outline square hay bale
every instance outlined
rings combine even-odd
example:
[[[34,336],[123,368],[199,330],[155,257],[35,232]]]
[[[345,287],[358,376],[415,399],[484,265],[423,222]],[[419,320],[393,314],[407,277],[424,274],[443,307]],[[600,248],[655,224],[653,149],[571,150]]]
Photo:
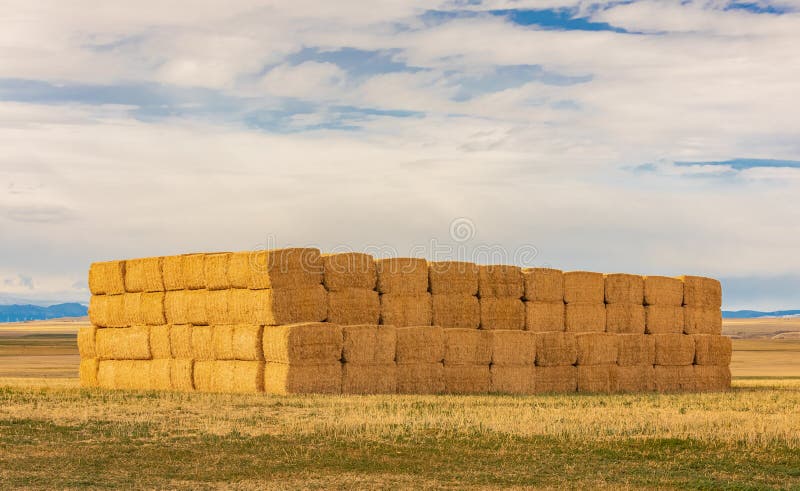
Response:
[[[206,289],[211,290],[226,290],[232,287],[228,278],[228,270],[230,262],[231,253],[214,253],[204,255],[204,284]]]
[[[106,295],[91,295],[88,310],[89,321],[95,326],[102,327],[113,327],[108,325],[109,323],[108,306],[110,296]],[[116,295],[119,297],[123,297],[123,295]]]
[[[212,341],[213,359],[218,360],[235,360],[233,345],[234,326],[229,324],[222,324],[220,325],[213,325],[212,330]]]
[[[142,308],[142,301],[143,293],[127,293],[123,295],[123,305],[124,313],[123,317],[124,321],[123,326],[129,326],[141,324],[145,324]]]
[[[687,334],[722,334],[722,316],[720,308],[710,308],[684,307],[683,311],[684,315],[684,323],[683,332]]]
[[[362,364],[342,363],[342,383],[341,390],[343,394],[394,394],[397,390],[397,367],[395,363],[383,364]]]
[[[684,284],[680,279],[676,278],[661,276],[644,276],[644,301],[645,305],[654,306],[668,306],[679,307],[683,305],[684,289]]]
[[[535,370],[535,393],[567,393],[576,392],[577,388],[577,367],[569,365],[570,366],[537,366]]]
[[[190,391],[194,390],[193,372],[194,366],[194,361],[190,359],[172,359],[170,362],[170,380],[172,389],[182,391]]]
[[[382,294],[392,294],[408,296],[422,295],[428,293],[428,265],[426,259],[414,258],[387,258],[375,260],[377,275],[377,290]]]
[[[162,325],[166,323],[164,304],[165,294],[164,292],[154,292],[152,293],[142,293],[140,307],[142,320],[144,324],[151,325]]]
[[[229,324],[233,322],[229,313],[230,303],[230,294],[231,290],[206,290],[205,315],[205,319],[207,323],[211,325],[220,324]]]
[[[655,339],[653,335],[635,334],[617,334],[618,348],[618,356],[617,363],[621,366],[629,366],[652,365],[655,363]]]
[[[655,390],[655,374],[653,365],[649,364],[640,365],[618,366],[616,372],[617,385],[616,390],[620,392],[646,392]]]
[[[242,361],[264,361],[263,342],[263,329],[261,326],[248,324],[237,324],[233,326],[232,340],[233,358]]]
[[[720,282],[716,279],[696,276],[681,276],[680,278],[684,284],[684,298],[683,305],[691,307],[698,307],[716,309],[721,308],[722,302],[722,294]]]
[[[558,332],[547,332],[543,333],[536,333],[536,366],[557,366],[574,365],[577,361],[577,342],[574,333]]]
[[[228,308],[229,322],[239,324],[256,324],[255,312],[254,308],[255,304],[254,298],[258,295],[251,290],[243,289],[232,289],[228,291]]]
[[[183,273],[183,257],[179,255],[177,256],[165,256],[161,258],[162,264],[162,277],[166,291],[177,291],[186,289]]]
[[[283,249],[248,251],[233,253],[230,259],[229,268],[229,280],[232,287],[237,288],[247,288],[256,290],[265,289],[297,289],[314,287],[322,284],[323,278],[323,262],[319,250],[314,248],[288,248]]]
[[[654,368],[654,374],[655,390],[659,392],[693,391],[696,387],[694,365],[672,366],[666,366],[656,365]]]
[[[604,365],[582,365],[577,366],[577,392],[602,393],[609,393],[617,391],[617,370],[618,368],[616,364],[608,364]]]
[[[170,332],[170,347],[171,357],[175,359],[193,359],[192,334],[193,327],[188,324],[182,324],[178,325],[171,325]]]
[[[646,319],[645,316],[645,307],[640,304],[630,304],[617,303],[606,305],[606,331],[610,333],[640,334],[645,332]]]
[[[518,298],[504,297],[481,297],[479,302],[480,306],[480,328],[485,330],[498,329],[513,329],[524,330],[526,322],[526,312],[524,302]]]
[[[263,392],[264,376],[264,371],[265,363],[261,361],[249,361],[235,360],[233,368],[233,377],[232,392],[241,393],[254,393]]]
[[[161,325],[159,326],[151,326],[149,330],[150,332],[150,346],[152,359],[167,359],[171,358],[170,325]]]
[[[97,327],[93,326],[85,327],[79,328],[77,335],[77,343],[79,354],[82,359],[87,359],[96,358],[96,342],[95,344]]]
[[[99,361],[95,358],[82,358],[79,367],[79,379],[81,387],[98,387],[98,371]]]
[[[411,327],[396,327],[396,360],[397,364],[440,363],[444,360],[444,329],[438,326],[415,326]]]
[[[479,268],[478,294],[480,298],[497,297],[505,297],[517,299],[521,299],[524,295],[524,282],[521,268],[516,266],[506,265],[481,265]]]
[[[98,262],[91,264],[89,271],[88,280],[89,288],[92,295],[116,295],[125,293],[125,261],[110,261],[106,262]]]
[[[605,332],[606,328],[606,308],[605,304],[583,303],[570,303],[565,305],[565,330],[568,332]]]
[[[604,287],[605,293],[605,302],[608,304],[630,304],[642,306],[644,302],[644,277],[637,275],[618,273],[605,275],[605,283]]]
[[[574,303],[589,304],[603,304],[605,299],[605,280],[604,275],[600,273],[581,271],[564,272],[564,301],[568,304]]]
[[[534,302],[563,303],[564,299],[564,280],[563,271],[557,269],[545,268],[527,268],[522,270],[524,285],[524,297],[527,301]]]
[[[491,343],[491,365],[504,366],[535,365],[536,349],[537,340],[536,333],[527,331],[509,330],[496,330],[492,331],[488,331]]]
[[[577,366],[583,366],[616,364],[618,359],[618,335],[607,333],[580,333],[575,335],[577,350]]]
[[[397,341],[396,328],[392,326],[364,325],[342,326],[343,339],[342,360],[350,365],[357,364],[380,365],[392,364],[395,362],[396,345]]]
[[[179,290],[175,291],[166,291],[164,299],[164,303],[165,317],[168,324],[185,324],[189,323],[188,311],[190,292],[185,290]]]
[[[565,331],[565,305],[563,301],[553,302],[525,301],[526,313],[526,320],[525,329],[529,331],[538,332],[561,331]]]
[[[165,290],[162,275],[162,261],[160,257],[147,257],[149,258],[132,259],[125,261],[125,292],[157,292]]]
[[[321,322],[327,318],[327,293],[323,285],[318,285],[314,287],[291,289],[275,289],[257,290],[252,292],[254,324],[265,325],[274,325],[291,324],[305,322]]]
[[[645,307],[645,332],[648,334],[657,334],[682,333],[684,329],[684,308],[679,306],[655,305],[650,305]]]
[[[343,345],[343,337],[342,328],[336,324],[322,323],[303,323],[297,324],[265,327],[263,331],[263,344],[265,360],[269,362],[286,363],[294,363],[323,365],[335,363],[339,363],[342,357]]]
[[[151,352],[149,338],[150,326],[136,326],[128,328],[109,328],[99,329],[96,334],[96,345],[97,357],[101,360],[146,360],[151,358]]]
[[[118,360],[114,361],[107,361],[101,362],[101,367],[103,363],[113,363],[115,366],[114,371],[114,378],[115,388],[133,390],[149,390],[151,381],[151,370],[152,366],[150,360]]]
[[[127,322],[126,309],[126,298],[128,294],[123,294],[121,295],[111,295],[105,296],[104,314],[106,319],[106,325],[101,327],[109,327],[114,328],[125,327],[133,325]],[[95,297],[99,299],[104,297]]]
[[[465,328],[478,329],[480,322],[480,306],[478,297],[466,294],[432,294],[432,324],[456,328]]]
[[[490,365],[492,353],[491,350],[492,343],[490,333],[491,332],[471,329],[454,329],[444,329],[444,344],[445,348],[444,359],[445,365]]]
[[[205,278],[205,254],[198,253],[192,254],[185,254],[181,256],[181,266],[182,282],[184,289],[193,290],[206,289]]]
[[[374,324],[378,324],[380,317],[380,303],[379,294],[374,290],[358,288],[347,288],[339,290],[328,292],[327,296],[328,300],[328,311],[327,321],[343,325]]]
[[[732,342],[729,337],[720,335],[711,335],[701,334],[692,336],[695,343],[695,364],[703,366],[727,366],[731,364],[732,348]]]
[[[215,383],[215,374],[218,369],[216,362],[212,361],[195,361],[193,364],[193,386],[197,391],[206,392],[214,392]]]
[[[535,393],[535,375],[536,367],[532,365],[496,365],[492,364],[490,368],[491,386],[490,391],[493,393],[516,394],[531,394]]]
[[[195,360],[207,361],[216,359],[215,358],[213,339],[214,327],[205,325],[207,326],[191,326],[191,335],[192,357]]]
[[[694,390],[701,391],[728,391],[731,387],[731,374],[729,366],[708,366],[694,365],[695,383]]]
[[[193,325],[208,325],[207,310],[208,312],[207,306],[209,295],[209,290],[201,289],[187,291],[185,292],[186,306],[186,320]]]
[[[433,295],[455,295],[476,296],[478,293],[478,266],[474,263],[458,261],[438,261],[429,263],[429,278],[430,290]]]
[[[491,374],[489,365],[471,365],[467,364],[449,365],[445,361],[444,368],[444,374],[445,392],[452,394],[479,394],[488,393],[491,389]]]
[[[152,390],[166,391],[172,389],[171,378],[171,359],[155,359],[150,361],[149,376],[149,381],[147,389]]]
[[[437,363],[410,363],[397,365],[397,393],[404,394],[439,394],[445,392],[444,367],[443,363],[439,362]]]
[[[655,364],[665,366],[675,366],[690,365],[694,363],[695,351],[695,342],[692,336],[681,334],[659,334],[652,335],[655,339]]]
[[[369,254],[354,252],[344,252],[346,253],[323,254],[321,258],[323,267],[323,284],[329,292],[338,291],[353,288],[371,290],[375,290],[377,282],[377,273],[374,258]]]
[[[195,363],[195,377],[194,384],[197,390],[208,392],[249,393],[263,392],[264,374],[264,363],[256,361],[217,360],[219,361],[199,361]]]
[[[289,364],[266,362],[264,372],[264,389],[266,393],[283,395],[290,394],[308,394],[312,393],[327,394],[341,394],[342,376],[342,363],[334,363],[311,365]]]
[[[427,325],[431,325],[432,321],[432,299],[429,293],[412,295],[398,294],[382,294],[380,297],[381,308],[380,323],[400,327]]]
[[[97,374],[97,386],[106,389],[112,389],[116,388],[116,367],[117,361],[98,361]]]

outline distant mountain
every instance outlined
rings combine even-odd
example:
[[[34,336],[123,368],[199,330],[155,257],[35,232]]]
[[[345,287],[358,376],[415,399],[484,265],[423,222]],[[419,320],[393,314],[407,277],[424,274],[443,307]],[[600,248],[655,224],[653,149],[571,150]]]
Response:
[[[790,310],[767,312],[748,310],[743,310],[739,311],[722,311],[723,318],[730,319],[743,319],[765,317],[777,317],[800,316],[800,310]]]
[[[82,304],[76,303],[64,303],[45,307],[34,305],[0,305],[0,323],[5,322],[16,322],[34,320],[44,320],[68,317],[80,317],[88,315],[88,308]]]

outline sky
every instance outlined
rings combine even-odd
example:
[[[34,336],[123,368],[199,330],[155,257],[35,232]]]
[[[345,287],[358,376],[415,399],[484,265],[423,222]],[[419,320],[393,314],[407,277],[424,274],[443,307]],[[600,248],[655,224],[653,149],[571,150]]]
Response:
[[[3,0],[0,25],[0,302],[87,301],[87,270],[92,261],[203,251],[233,251],[265,247],[314,246],[326,250],[365,250],[381,255],[412,255],[611,272],[708,275],[722,279],[725,309],[800,309],[800,0],[751,1],[427,0],[349,1],[179,1]]]

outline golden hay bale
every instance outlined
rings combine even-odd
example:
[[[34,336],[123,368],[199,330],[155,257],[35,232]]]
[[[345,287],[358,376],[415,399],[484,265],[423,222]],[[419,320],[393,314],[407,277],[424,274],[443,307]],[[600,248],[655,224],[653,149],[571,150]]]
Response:
[[[565,305],[565,330],[568,332],[604,332],[606,328],[606,309],[604,304],[584,303],[570,303]]]
[[[264,371],[265,363],[260,361],[246,361],[238,360],[233,362],[233,383],[231,389],[232,392],[241,393],[248,393],[263,392],[264,378]]]
[[[537,368],[532,365],[497,365],[493,364],[490,368],[491,385],[489,390],[493,393],[518,394],[531,394],[535,392],[535,372]]]
[[[527,331],[509,330],[486,331],[488,332],[491,344],[491,365],[504,366],[529,365],[534,365],[536,357],[536,348],[537,340],[536,333]]]
[[[204,271],[205,267],[205,254],[199,253],[193,254],[185,254],[181,256],[181,267],[182,281],[184,289],[193,290],[197,290],[206,288]]]
[[[107,262],[99,262],[91,264],[89,271],[88,280],[89,288],[92,295],[116,295],[125,293],[125,261],[109,261]]]
[[[179,290],[177,291],[168,291],[165,293],[164,306],[166,321],[171,324],[185,324],[189,322],[188,316],[189,292],[185,290]]]
[[[692,336],[681,334],[657,334],[652,335],[655,339],[655,365],[672,366],[690,365],[694,363],[695,349],[695,343]]]
[[[679,307],[683,305],[684,285],[680,279],[676,278],[661,276],[644,276],[644,305],[671,306]]]
[[[383,294],[392,294],[410,296],[425,294],[428,290],[428,265],[426,259],[414,258],[387,258],[375,260],[377,276],[377,290]]]
[[[233,337],[232,341],[233,355],[234,359],[242,361],[264,361],[263,342],[263,330],[261,326],[248,324],[236,324],[233,328]]]
[[[327,318],[327,292],[321,284],[314,287],[291,289],[277,289],[255,290],[250,294],[253,301],[253,324],[266,325],[276,325],[306,322],[321,322]]]
[[[214,330],[214,326],[192,326],[191,331],[192,359],[206,361],[215,359],[214,352],[213,336]]]
[[[96,345],[97,357],[101,360],[145,360],[151,358],[151,352],[149,338],[150,326],[136,326],[128,328],[109,328],[99,329],[96,334]]]
[[[328,298],[327,319],[330,322],[346,325],[371,324],[378,324],[380,317],[380,303],[379,294],[375,291],[370,289],[354,288],[345,288],[340,290],[328,292],[327,297]]]
[[[427,325],[431,325],[432,321],[432,299],[429,293],[412,295],[398,294],[384,294],[380,295],[381,310],[380,323],[400,327]]]
[[[629,366],[652,365],[655,363],[655,341],[654,336],[641,334],[617,334],[618,348],[618,353],[617,364],[621,366]]]
[[[480,328],[485,330],[498,329],[515,329],[524,330],[526,323],[526,314],[525,305],[523,301],[517,298],[507,297],[481,297],[479,302],[480,306]]]
[[[569,365],[567,366],[537,366],[535,372],[535,393],[568,393],[577,391],[577,367]]]
[[[311,248],[285,248],[287,249],[264,250],[238,252],[231,255],[228,271],[228,279],[233,288],[247,288],[256,290],[265,289],[293,289],[314,287],[322,284],[323,276],[323,264],[319,249]]]
[[[175,359],[193,359],[192,334],[193,327],[188,324],[182,324],[178,325],[172,325],[170,329],[170,347],[171,357]]]
[[[286,363],[318,364],[322,365],[334,363],[339,363],[342,357],[343,343],[342,328],[336,324],[322,323],[303,323],[287,325],[265,327],[263,331],[263,346],[265,360],[269,362]]]
[[[257,320],[255,317],[255,299],[257,294],[250,290],[237,288],[228,291],[228,309],[229,323],[240,324],[256,324]]]
[[[395,363],[396,343],[397,339],[396,328],[392,326],[364,325],[342,326],[343,340],[342,360],[350,364],[358,364],[381,365]]]
[[[445,365],[489,365],[491,362],[491,349],[492,343],[489,331],[484,331],[472,329],[457,329],[444,329],[444,361]]]
[[[524,296],[524,282],[521,268],[516,266],[506,265],[480,265],[479,270],[478,293],[480,298],[497,297],[506,297],[520,299]]]
[[[470,365],[466,364],[448,365],[445,361],[444,368],[444,378],[445,392],[453,394],[475,394],[488,393],[491,389],[491,374],[489,365]]]
[[[229,324],[212,325],[212,341],[213,359],[220,360],[233,360],[235,359],[233,347],[233,342],[234,326]]]
[[[617,364],[607,364],[605,365],[589,365],[577,366],[577,392],[603,393],[609,393],[617,391]]]
[[[150,346],[152,359],[167,359],[171,358],[170,325],[162,325],[158,326],[150,326]]]
[[[456,328],[467,328],[478,329],[480,322],[480,306],[478,297],[466,294],[432,294],[432,324]]]
[[[444,369],[443,363],[419,363],[397,364],[397,393],[404,394],[439,394],[445,392]]]
[[[478,294],[478,266],[474,263],[458,261],[438,261],[429,263],[429,269],[428,273],[429,277],[430,290],[433,295],[459,295],[474,296]]]
[[[89,302],[88,313],[89,319],[92,324],[99,327],[113,327],[109,326],[108,305],[110,296],[104,295],[92,295]],[[118,297],[122,297],[122,295],[118,295]]]
[[[708,366],[694,365],[694,373],[695,385],[694,390],[701,391],[726,391],[730,389],[731,385],[731,374],[729,366]]]
[[[684,308],[679,306],[657,305],[650,305],[645,307],[645,332],[649,334],[657,334],[682,333],[684,328]]]
[[[115,388],[133,390],[150,390],[152,363],[148,360],[119,360],[117,361],[105,361],[100,363],[113,363],[117,366],[114,370],[114,376]]]
[[[722,302],[722,294],[720,282],[716,279],[696,276],[682,276],[679,278],[683,281],[684,287],[684,298],[683,305],[691,307],[699,307],[715,309],[721,308]]]
[[[194,371],[195,375],[194,386],[198,391],[209,392],[248,393],[262,392],[264,380],[264,363],[257,361],[218,360],[220,361],[196,361]]]
[[[78,329],[77,338],[77,343],[79,354],[82,359],[87,359],[96,358],[96,344],[95,342],[97,329],[94,325],[89,327],[83,327]]]
[[[616,370],[616,379],[617,385],[616,390],[620,392],[638,392],[653,391],[655,388],[655,374],[653,364],[645,364],[642,365],[618,366]]]
[[[214,253],[204,255],[204,281],[205,287],[209,290],[226,290],[232,287],[228,278],[228,270],[230,262],[231,253]]]
[[[694,365],[672,366],[666,366],[656,365],[654,368],[654,381],[655,389],[659,392],[693,391],[696,387]]]
[[[524,285],[524,297],[527,301],[532,302],[563,303],[564,297],[564,280],[563,271],[557,269],[545,268],[527,268],[522,270]]]
[[[323,283],[327,290],[331,292],[352,288],[375,290],[377,281],[377,273],[374,258],[369,254],[354,252],[322,254],[323,272]]]
[[[341,390],[343,394],[392,394],[396,393],[397,387],[397,367],[395,363],[383,364],[364,364],[342,363],[342,383]]]
[[[112,389],[116,388],[116,364],[120,362],[112,361],[98,361],[97,378],[97,386],[106,389]]]
[[[604,291],[605,285],[604,275],[600,273],[581,271],[564,272],[564,300],[566,304],[574,303],[603,304],[605,297]]]
[[[607,333],[580,333],[575,335],[577,347],[577,365],[601,365],[616,364],[618,357],[618,335]]]
[[[616,273],[605,275],[605,283],[604,287],[605,293],[605,302],[608,304],[632,304],[641,306],[644,302],[644,280],[642,276],[629,274]]]
[[[645,307],[642,305],[616,303],[606,305],[606,331],[610,333],[620,333],[631,334],[644,333],[646,321],[645,316]]]
[[[684,307],[684,324],[683,331],[687,334],[716,334],[718,335],[722,333],[722,316],[720,308],[710,308]]]
[[[726,366],[730,365],[732,352],[732,341],[728,336],[701,334],[692,336],[695,343],[695,359],[694,363],[697,365],[710,366]]]
[[[209,296],[208,290],[202,289],[185,291],[186,309],[186,319],[190,324],[197,325],[204,325],[208,324],[207,311],[207,304]]]
[[[79,379],[81,387],[98,387],[98,371],[99,361],[95,358],[82,358],[79,367]]]
[[[526,317],[525,330],[536,332],[561,331],[565,331],[565,305],[563,301],[553,302],[525,301]]]
[[[151,325],[162,325],[166,323],[164,304],[165,294],[164,292],[155,292],[153,293],[143,293],[140,300],[141,317],[144,324]]]
[[[194,390],[194,383],[193,379],[194,369],[194,361],[190,359],[172,359],[170,365],[170,379],[172,390],[189,391]]]
[[[171,365],[172,360],[168,359],[155,359],[150,362],[149,377],[149,381],[147,389],[152,390],[158,390],[163,391],[172,389],[171,378]]]
[[[396,360],[398,364],[437,363],[441,363],[444,359],[444,330],[438,326],[415,326],[411,327],[396,327]]]
[[[536,333],[536,366],[555,366],[572,365],[576,363],[577,359],[577,345],[575,334],[563,332],[547,332],[543,333]]]
[[[165,256],[161,258],[162,268],[162,277],[166,291],[173,291],[184,290],[186,287],[183,275],[183,260],[182,256]]]
[[[153,292],[164,291],[164,285],[162,277],[162,261],[160,257],[151,257],[147,258],[130,259],[125,262],[125,290],[128,292]]]
[[[142,301],[143,293],[127,293],[123,295],[123,312],[124,326],[128,326],[141,324],[145,324],[142,308]]]
[[[265,366],[264,375],[264,389],[265,393],[282,395],[291,394],[307,394],[311,393],[328,394],[341,394],[342,374],[342,363],[333,363],[313,365],[303,364],[304,365],[276,363],[267,362]]]
[[[220,324],[229,324],[233,322],[229,313],[230,303],[230,294],[231,290],[209,290],[206,294],[205,311],[205,319],[209,325]]]
[[[218,368],[217,364],[213,361],[195,361],[193,364],[193,386],[197,391],[206,392],[210,392],[214,391],[215,383],[215,374]]]

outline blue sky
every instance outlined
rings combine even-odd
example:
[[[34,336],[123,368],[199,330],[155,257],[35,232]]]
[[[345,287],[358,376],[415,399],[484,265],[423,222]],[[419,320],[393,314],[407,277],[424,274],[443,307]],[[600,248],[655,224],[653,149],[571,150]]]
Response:
[[[96,7],[90,0],[29,2],[12,0],[0,14],[0,201],[0,299],[86,300],[85,274],[91,260],[209,250],[239,250],[264,244],[342,247],[438,257],[437,244],[466,255],[490,249],[506,251],[509,262],[577,269],[665,274],[706,274],[724,279],[726,308],[796,309],[800,304],[800,233],[800,124],[796,82],[800,76],[800,2],[794,0],[735,2],[725,0],[595,1],[588,0],[380,1],[368,10],[359,2],[232,0],[221,10],[211,3],[185,5],[152,1]],[[450,223],[466,217],[477,232],[468,242],[452,242]]]

